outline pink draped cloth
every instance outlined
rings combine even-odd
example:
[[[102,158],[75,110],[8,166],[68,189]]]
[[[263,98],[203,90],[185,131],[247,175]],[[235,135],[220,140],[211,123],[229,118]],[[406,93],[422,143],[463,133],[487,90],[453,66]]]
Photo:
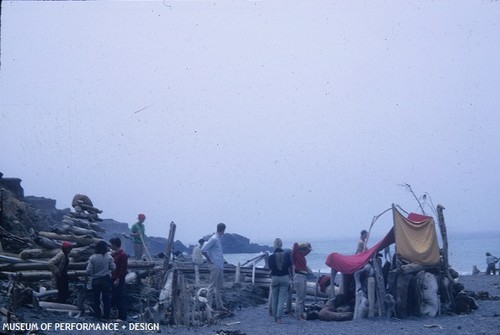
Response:
[[[421,264],[436,264],[439,260],[439,250],[435,231],[433,218],[422,214],[410,213],[406,219],[394,208],[394,225],[399,229],[397,234],[394,233],[394,226],[382,240],[364,252],[353,255],[345,255],[335,252],[330,254],[327,258],[325,264],[335,270],[344,274],[351,274],[360,269],[372,259],[373,255],[396,241],[396,234],[398,236],[400,247],[397,251],[405,254],[407,260]],[[412,229],[404,229],[408,227],[412,227]]]
[[[382,240],[367,250],[361,253],[353,255],[345,255],[335,252],[330,254],[326,259],[325,264],[335,270],[344,274],[351,274],[355,272],[360,269],[370,261],[374,254],[395,242],[394,233],[393,227]]]

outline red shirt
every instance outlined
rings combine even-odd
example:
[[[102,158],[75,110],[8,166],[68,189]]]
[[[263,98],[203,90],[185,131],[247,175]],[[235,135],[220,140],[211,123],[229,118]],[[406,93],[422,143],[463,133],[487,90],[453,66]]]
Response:
[[[116,267],[115,271],[112,272],[112,277],[113,281],[117,279],[121,280],[119,281],[124,281],[127,273],[128,256],[127,255],[124,251],[125,250],[121,249],[113,255],[113,257]]]
[[[300,271],[301,272],[307,272],[307,262],[305,257],[308,253],[309,255],[310,250],[303,252],[300,249],[298,243],[294,243],[293,247],[292,256],[293,263],[296,272]]]

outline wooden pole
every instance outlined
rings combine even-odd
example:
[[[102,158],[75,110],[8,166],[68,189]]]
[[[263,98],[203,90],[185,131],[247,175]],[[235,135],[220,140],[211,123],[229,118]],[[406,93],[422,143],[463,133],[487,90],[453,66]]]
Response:
[[[331,270],[330,277],[330,289],[329,296],[332,301],[335,297],[335,280],[337,273],[337,271],[332,268]]]
[[[235,273],[235,283],[241,282],[240,281],[241,268],[241,264],[242,263],[238,262]]]
[[[173,246],[174,242],[175,232],[176,228],[176,224],[172,221],[170,224],[169,234],[168,239],[166,245],[164,262],[163,271],[164,275],[166,273],[168,269]]]
[[[196,263],[194,266],[195,278],[195,286],[198,287],[200,286],[200,280],[199,267]]]
[[[368,280],[367,284],[368,288],[368,300],[369,304],[368,317],[371,318],[375,316],[375,312],[374,308],[375,304],[375,280],[373,277],[369,277]]]
[[[152,261],[152,258],[146,245],[142,234],[139,234],[139,236],[141,240],[141,242],[145,251],[149,261]]]
[[[251,281],[253,285],[255,282],[255,274],[256,264],[254,261],[252,269],[252,281]]]
[[[372,263],[375,273],[375,279],[377,290],[377,298],[379,315],[381,316],[386,314],[385,302],[385,298],[386,294],[384,280],[382,272],[382,269],[378,259],[377,260],[376,255],[373,259]]]
[[[439,286],[444,285],[446,300],[449,300],[450,307],[452,310],[455,306],[455,303],[452,286],[449,284],[455,282],[449,270],[448,247],[447,229],[446,227],[443,210],[444,212],[445,207],[440,204],[437,205],[438,221],[443,245],[442,248],[443,265],[444,269],[443,270],[445,279],[441,279],[441,273],[440,275]],[[439,304],[439,308],[442,306]]]
[[[314,300],[316,303],[317,299],[317,298],[319,290],[319,282],[320,274],[321,274],[319,269],[318,272],[317,277],[315,285],[315,291]]]
[[[449,271],[448,249],[448,245],[447,230],[444,218],[443,209],[444,211],[445,207],[439,204],[437,207],[438,218],[438,222],[440,230],[442,241],[443,246],[442,247],[442,254],[444,266],[444,272],[447,278],[453,281],[453,279]]]

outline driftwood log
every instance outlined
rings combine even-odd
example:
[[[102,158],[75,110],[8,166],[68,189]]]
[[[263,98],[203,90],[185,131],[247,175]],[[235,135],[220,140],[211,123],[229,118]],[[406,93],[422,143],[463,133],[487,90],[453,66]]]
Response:
[[[172,221],[170,224],[169,233],[165,249],[165,253],[163,269],[163,272],[165,275],[169,268],[169,265],[173,247],[176,228],[176,224]]]
[[[50,258],[54,257],[58,253],[60,252],[60,249],[50,249],[52,250],[44,249],[27,249],[22,251],[18,256],[22,259],[31,259]],[[84,259],[88,259],[92,253],[92,249],[86,245],[85,247],[75,248],[71,250],[69,256],[78,260],[83,258]]]
[[[68,216],[64,216],[62,222],[67,224],[76,226],[78,227],[96,231],[97,232],[104,232],[107,231],[98,224],[98,223],[84,219],[73,218]]]
[[[79,245],[84,246],[97,244],[98,242],[102,240],[103,239],[92,237],[94,236],[77,236],[69,234],[59,234],[51,232],[44,232],[42,231],[38,233],[41,236],[48,237],[46,238],[57,240],[68,241],[77,243]]]
[[[63,225],[54,229],[54,232],[61,234],[72,234],[80,236],[89,236],[98,237],[98,235],[96,231],[92,229],[88,229],[82,228],[76,226],[65,224],[63,224]]]
[[[75,312],[80,311],[79,307],[78,307],[74,305],[60,303],[41,301],[38,302],[39,307],[46,309],[54,310],[71,312],[71,311]]]
[[[62,221],[64,224],[77,226],[78,227],[86,229],[93,229],[88,220],[83,219],[79,219],[71,218],[67,216],[65,216]]]
[[[48,238],[41,236],[37,236],[32,240],[34,241],[36,245],[40,246],[41,248],[48,249],[60,249],[62,244],[63,243],[58,242]]]
[[[385,315],[386,313],[385,301],[386,293],[384,280],[382,272],[382,268],[378,258],[374,257],[372,262],[373,268],[375,272],[375,281],[377,290],[376,291],[376,300],[377,302],[379,315]]]
[[[3,253],[5,254],[0,254],[0,262],[3,263],[13,264],[22,263],[33,262],[35,261],[28,260],[24,260],[17,257],[19,255],[13,254],[9,254]]]
[[[28,262],[26,263],[0,264],[0,271],[9,271],[11,272],[41,270],[51,270],[47,262]],[[143,269],[152,268],[158,266],[158,262],[147,262],[130,260],[127,265],[128,269]],[[88,262],[70,262],[68,266],[68,270],[85,270]]]
[[[52,278],[53,276],[52,272],[46,271],[35,271],[31,272],[0,272],[0,279],[9,279],[12,277],[18,278],[19,280],[26,281],[31,281],[48,280]],[[68,271],[68,277],[70,278],[83,277],[87,276],[86,271]]]
[[[173,290],[174,270],[170,270],[166,273],[165,278],[165,283],[162,289],[161,289],[158,303],[163,305],[168,308],[171,303],[172,299]]]
[[[49,296],[57,295],[58,294],[58,290],[56,289],[52,290],[47,290],[40,292],[33,291],[33,295],[34,297],[40,299]]]
[[[369,302],[368,311],[368,317],[371,318],[375,316],[375,280],[373,277],[369,277],[367,281],[367,286],[368,304]]]
[[[437,207],[438,219],[439,226],[442,240],[442,249],[443,265],[444,269],[443,270],[445,275],[450,281],[454,280],[450,273],[449,269],[448,246],[447,230],[444,217],[443,210],[445,209],[443,205],[438,205]]]
[[[174,293],[172,297],[173,313],[174,320],[172,320],[174,325],[189,325],[189,321],[190,299],[191,295],[186,293],[186,286],[185,282],[184,275],[178,271],[175,271],[174,275],[173,288]]]

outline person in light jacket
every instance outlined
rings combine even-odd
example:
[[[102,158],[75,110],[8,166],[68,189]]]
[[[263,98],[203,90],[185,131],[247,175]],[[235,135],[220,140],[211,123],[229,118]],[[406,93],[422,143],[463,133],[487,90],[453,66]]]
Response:
[[[87,274],[91,276],[92,282],[94,315],[98,318],[102,316],[105,320],[110,318],[111,296],[111,274],[116,268],[114,261],[108,251],[108,244],[104,241],[100,241],[96,244],[95,253],[89,259],[86,270]],[[102,298],[103,308],[102,314],[100,306]]]

